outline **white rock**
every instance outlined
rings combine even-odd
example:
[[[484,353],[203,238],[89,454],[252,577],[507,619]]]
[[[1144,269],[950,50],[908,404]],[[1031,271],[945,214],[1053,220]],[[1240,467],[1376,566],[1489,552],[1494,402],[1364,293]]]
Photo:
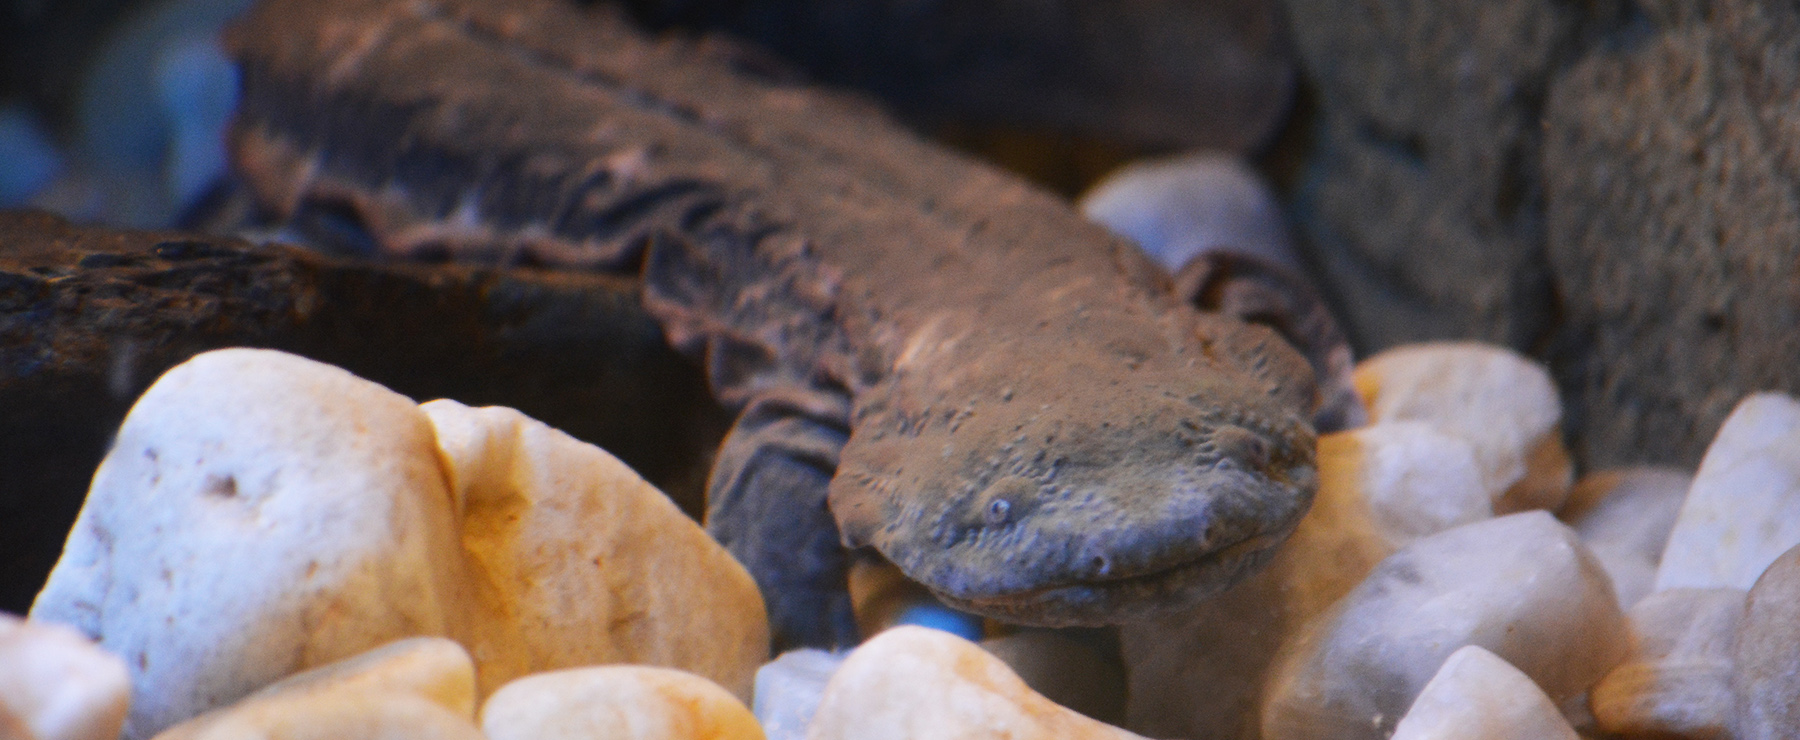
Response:
[[[649,663],[693,670],[748,696],[754,671],[768,653],[764,605],[748,573],[664,496],[608,454],[508,409],[471,409],[445,400],[426,407],[335,368],[279,352],[226,350],[201,355],[161,377],[132,410],[99,473],[63,555],[33,611],[35,617],[72,624],[126,659],[137,692],[125,734],[138,739],[286,676],[409,635],[445,635],[471,648],[487,689],[526,672],[605,662]]]
[[[1741,627],[1732,647],[1732,684],[1736,698],[1732,727],[1735,740],[1790,740],[1800,735],[1800,608],[1800,546],[1783,554],[1766,570],[1749,591]]]
[[[1655,589],[1728,587],[1748,589],[1776,557],[1800,542],[1800,402],[1784,394],[1764,393],[1745,397],[1726,420],[1706,452],[1668,540],[1656,578]]]
[[[1140,737],[1057,705],[1032,691],[1002,662],[968,641],[939,630],[905,625],[879,634],[855,650],[831,679],[807,736],[811,740],[893,740],[930,738],[948,740],[1003,738],[1015,740],[1106,738],[1116,740]]]
[[[784,653],[758,670],[755,679],[753,712],[770,740],[799,740],[804,737],[830,679],[848,654],[814,649],[801,649]]]
[[[1558,516],[1573,527],[1601,562],[1612,579],[1620,604],[1628,609],[1650,593],[1665,544],[1691,484],[1693,476],[1675,468],[1639,467],[1597,472],[1583,477],[1571,490],[1570,498]]]
[[[1319,438],[1319,456],[1333,458],[1320,463],[1321,474],[1347,477],[1321,486],[1338,485],[1367,512],[1365,516],[1393,550],[1418,539],[1458,526],[1492,518],[1494,511],[1472,448],[1463,439],[1438,431],[1436,427],[1422,422],[1390,421]]]
[[[748,700],[755,671],[768,657],[769,637],[764,604],[750,574],[667,497],[610,454],[506,407],[472,408],[446,399],[421,406],[436,428],[454,496],[463,515],[462,535],[481,609],[475,653],[484,691],[527,673],[606,663],[633,663],[679,668],[718,682]]]
[[[1386,423],[1320,436],[1317,456],[1320,484],[1314,504],[1265,569],[1194,609],[1145,622],[1121,625],[1121,640],[1130,679],[1126,727],[1157,737],[1257,737],[1263,683],[1279,649],[1363,580],[1382,559],[1414,539],[1491,516],[1491,507],[1468,445],[1421,422]]]
[[[481,727],[488,740],[586,740],[597,738],[612,740],[763,740],[764,734],[751,712],[730,692],[703,677],[677,670],[639,666],[607,666],[570,669],[536,674],[510,682],[493,693],[481,710]]]
[[[1434,342],[1397,347],[1368,358],[1358,365],[1353,379],[1374,423],[1405,420],[1426,422],[1470,444],[1496,512],[1503,514],[1532,509],[1558,509],[1565,498],[1573,472],[1560,433],[1561,405],[1554,384],[1545,368],[1505,348],[1473,342]]]
[[[1547,696],[1524,674],[1491,652],[1472,644],[1454,651],[1423,689],[1396,727],[1391,740],[1578,740],[1578,735]]]
[[[1581,695],[1622,658],[1627,647],[1624,620],[1603,569],[1569,529],[1544,512],[1526,512],[1459,527],[1416,541],[1381,562],[1327,617],[1315,622],[1284,651],[1273,671],[1262,710],[1262,736],[1271,740],[1385,737],[1449,654],[1466,645],[1484,646],[1531,677],[1559,705]]]
[[[265,738],[352,738],[472,740],[480,736],[472,721],[475,692],[475,669],[467,652],[455,642],[444,638],[414,638],[397,641],[348,659],[291,676],[259,691],[230,706],[211,711],[172,727],[156,736],[155,740],[261,740]]]
[[[1631,646],[1628,658],[1591,690],[1590,705],[1600,730],[1630,737],[1724,738],[1729,733],[1734,709],[1732,648],[1742,622],[1747,594],[1743,589],[1719,588],[1711,589],[1673,589],[1648,595],[1630,611]]]
[[[1240,159],[1226,154],[1202,153],[1133,164],[1114,172],[1084,195],[1078,206],[1086,217],[1135,242],[1170,271],[1176,271],[1196,255],[1220,250],[1252,255],[1291,268],[1300,268],[1278,203],[1260,177]]]
[[[124,663],[64,625],[24,621],[10,615],[0,613],[0,736],[13,740],[111,740],[119,736],[127,711],[130,695],[130,680]]]
[[[135,687],[125,735],[141,739],[205,710],[229,703],[275,680],[412,634],[466,636],[464,582],[454,506],[438,465],[433,429],[410,399],[333,367],[274,351],[235,349],[204,353],[167,372],[134,405],[99,471],[60,559],[33,607],[33,618],[73,625],[125,659]]]

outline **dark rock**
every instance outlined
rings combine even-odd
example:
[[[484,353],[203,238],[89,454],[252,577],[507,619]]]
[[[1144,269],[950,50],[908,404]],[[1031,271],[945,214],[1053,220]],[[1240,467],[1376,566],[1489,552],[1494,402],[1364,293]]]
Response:
[[[1556,84],[1548,105],[1543,163],[1548,201],[1549,256],[1563,301],[1567,350],[1554,367],[1580,421],[1579,453],[1604,465],[1648,460],[1694,466],[1712,435],[1739,399],[1752,391],[1800,389],[1800,270],[1800,121],[1792,113],[1800,102],[1800,16],[1787,4],[1715,1],[1704,21],[1692,14],[1669,13],[1678,24],[1630,49],[1595,55],[1575,66]]]
[[[1394,0],[1380,3],[1331,0],[1287,0],[1295,41],[1317,93],[1321,110],[1314,153],[1299,191],[1296,215],[1310,241],[1324,282],[1364,355],[1401,342],[1447,338],[1485,339],[1524,350],[1547,331],[1553,313],[1549,275],[1543,260],[1542,197],[1538,174],[1541,96],[1563,59],[1578,49],[1591,14],[1605,14],[1584,4],[1526,0]]]
[[[723,30],[752,40],[799,64],[820,81],[857,87],[879,95],[904,116],[922,121],[1074,132],[1104,140],[1140,145],[1246,151],[1267,140],[1288,114],[1295,66],[1276,4],[1254,0],[1135,0],[1131,2],[1092,2],[1088,0],[963,0],[953,3],[921,3],[911,0],[627,0],[638,17],[659,28],[674,25]]]
[[[1287,0],[1297,45],[1319,93],[1316,145],[1296,194],[1296,211],[1326,291],[1340,308],[1351,337],[1365,353],[1401,342],[1454,337],[1495,341],[1546,360],[1562,387],[1577,459],[1596,467],[1644,463],[1693,466],[1735,401],[1752,391],[1800,389],[1800,339],[1790,331],[1800,313],[1800,191],[1792,174],[1800,155],[1793,109],[1800,100],[1800,17],[1788,6],[1748,2],[1552,2],[1548,1],[1351,3]]]
[[[79,228],[44,213],[0,211],[0,410],[0,587],[0,609],[23,613],[51,567],[113,432],[137,395],[164,370],[201,351],[228,346],[273,347],[331,363],[421,400],[448,397],[473,405],[508,405],[615,453],[696,515],[710,458],[729,421],[711,401],[697,368],[665,346],[660,329],[640,308],[636,282],[609,276],[453,266],[394,265],[327,258],[298,249],[195,235]]]

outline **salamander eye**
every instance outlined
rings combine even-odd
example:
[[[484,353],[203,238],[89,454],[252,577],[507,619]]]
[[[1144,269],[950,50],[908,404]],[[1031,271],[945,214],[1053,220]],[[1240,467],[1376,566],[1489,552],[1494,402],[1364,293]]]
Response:
[[[1005,499],[995,499],[987,506],[984,516],[986,522],[991,525],[997,525],[1006,523],[1010,515],[1011,503]]]

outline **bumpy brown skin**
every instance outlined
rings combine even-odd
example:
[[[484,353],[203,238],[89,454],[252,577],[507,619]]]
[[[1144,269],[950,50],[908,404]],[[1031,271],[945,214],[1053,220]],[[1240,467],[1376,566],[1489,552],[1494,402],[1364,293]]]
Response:
[[[894,331],[881,346],[890,372],[857,394],[853,430],[831,488],[831,505],[848,542],[873,544],[911,576],[954,605],[1003,619],[1053,625],[1117,623],[1147,609],[1187,602],[1224,586],[1282,536],[1304,510],[1314,486],[1311,435],[1299,414],[1304,399],[1289,395],[1307,371],[1272,332],[1181,310],[1134,282],[1130,269],[1064,238],[1025,253],[920,278],[929,285],[957,273],[996,290],[973,300],[923,300],[917,284],[882,295]]]
[[[1320,395],[1312,417],[1316,432],[1325,433],[1358,427],[1368,423],[1367,411],[1353,384],[1354,357],[1350,344],[1312,284],[1291,269],[1256,256],[1226,249],[1205,252],[1193,258],[1174,273],[1175,295],[1193,306],[1269,327],[1309,359]]]
[[[1267,329],[1187,309],[1170,294],[1169,279],[1130,246],[1081,219],[1068,205],[1011,177],[919,141],[858,101],[745,75],[713,46],[645,40],[607,11],[538,0],[266,0],[231,36],[245,75],[244,101],[233,137],[236,161],[264,207],[292,219],[323,200],[362,219],[381,249],[620,268],[642,265],[646,304],[675,345],[704,354],[715,395],[743,411],[714,465],[707,524],[764,586],[781,645],[853,641],[843,589],[844,545],[872,545],[952,604],[1011,621],[1055,625],[1113,623],[1225,588],[1294,526],[1316,488],[1309,414],[1316,397],[1308,364]]]

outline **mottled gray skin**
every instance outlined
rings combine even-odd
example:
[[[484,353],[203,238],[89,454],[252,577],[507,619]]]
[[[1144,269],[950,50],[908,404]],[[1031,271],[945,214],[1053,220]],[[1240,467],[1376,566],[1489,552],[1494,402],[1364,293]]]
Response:
[[[969,301],[924,299],[939,273],[880,281],[892,335],[864,337],[891,359],[882,378],[857,392],[852,431],[830,490],[831,506],[848,545],[871,544],[951,605],[1006,620],[1058,626],[1115,623],[1157,608],[1181,605],[1225,587],[1288,531],[1308,504],[1315,485],[1312,436],[1302,417],[1310,388],[1301,359],[1266,330],[1185,311],[1136,281],[1120,255],[1066,253],[1047,243],[1027,265],[998,259],[987,276],[974,265],[947,273],[1000,293]]]
[[[765,593],[778,646],[854,643],[845,584],[846,547],[872,546],[951,604],[1010,621],[1044,625],[1111,624],[1217,592],[1258,562],[1296,523],[1315,491],[1312,370],[1270,330],[1183,306],[1161,269],[1047,192],[913,137],[859,101],[746,75],[711,49],[643,38],[601,5],[589,11],[549,0],[265,0],[231,35],[244,75],[244,99],[233,133],[234,160],[263,209],[295,221],[317,202],[357,215],[380,250],[643,271],[645,303],[674,345],[702,356],[716,397],[741,415],[719,452],[708,487],[707,528],[748,567]]]

